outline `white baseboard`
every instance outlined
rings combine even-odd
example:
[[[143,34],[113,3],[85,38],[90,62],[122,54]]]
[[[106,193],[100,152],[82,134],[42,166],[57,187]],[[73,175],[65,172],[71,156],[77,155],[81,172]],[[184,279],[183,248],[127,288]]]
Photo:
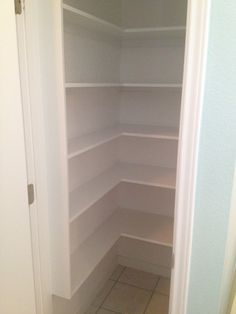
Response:
[[[171,269],[169,268],[154,264],[149,263],[145,261],[137,260],[139,259],[133,259],[128,257],[122,256],[118,256],[118,262],[119,264],[124,266],[129,267],[140,270],[158,275],[163,277],[167,277],[169,278],[171,274]]]
[[[110,277],[116,267],[118,263],[117,258],[117,249],[115,244],[111,250],[110,250],[85,282],[70,300],[69,300],[55,296],[53,296],[53,314],[84,314],[91,302],[95,297],[98,291],[103,287],[105,283]]]

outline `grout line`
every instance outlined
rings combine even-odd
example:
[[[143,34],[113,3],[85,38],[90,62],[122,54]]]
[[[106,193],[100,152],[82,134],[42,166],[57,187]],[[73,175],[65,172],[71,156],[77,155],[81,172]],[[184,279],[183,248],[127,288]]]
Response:
[[[160,295],[169,297],[171,295],[167,294],[157,291],[155,291],[155,293]]]
[[[114,282],[111,289],[110,290],[103,300],[101,304],[96,311],[95,314],[98,313],[99,310],[102,309],[103,305],[105,301],[112,291],[114,287],[118,281],[118,280],[125,270],[126,268],[125,266],[124,268],[121,272],[117,279],[115,280],[111,280]],[[110,280],[112,279],[107,279]]]
[[[139,286],[134,285],[129,283],[119,281],[116,283],[118,283],[132,287],[137,288],[141,290],[143,290],[147,292],[153,292],[152,288],[151,290],[144,288],[143,288]]]
[[[107,294],[104,298],[102,302],[101,303],[101,304],[96,311],[95,314],[98,313],[98,312],[101,308],[104,302],[110,293],[113,289],[114,285],[115,287],[116,282],[113,281],[113,284],[111,288]],[[108,279],[106,283],[105,284],[110,280]]]
[[[103,307],[100,309],[103,309],[109,311],[113,313],[119,314],[123,314],[122,313],[113,311],[113,310]]]
[[[155,286],[151,294],[149,301],[148,301],[143,313],[144,314],[145,314],[148,308],[148,306],[149,306],[153,296],[158,285],[161,279],[160,275]]]
[[[125,272],[125,270],[128,268],[126,266],[123,266],[124,267],[117,279],[116,282],[119,282],[120,277],[120,279],[124,272]],[[122,265],[121,265],[122,266]]]

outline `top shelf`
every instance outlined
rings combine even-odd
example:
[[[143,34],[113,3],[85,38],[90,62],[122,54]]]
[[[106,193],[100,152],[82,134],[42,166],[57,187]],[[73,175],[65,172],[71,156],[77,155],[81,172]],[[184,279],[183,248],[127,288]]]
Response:
[[[79,25],[97,32],[101,32],[129,39],[130,38],[134,39],[147,38],[159,38],[157,39],[166,38],[183,38],[185,35],[186,27],[184,26],[163,27],[143,28],[128,28],[126,29],[106,21],[95,16],[78,9],[66,4],[63,4],[64,14],[64,20],[70,25]]]

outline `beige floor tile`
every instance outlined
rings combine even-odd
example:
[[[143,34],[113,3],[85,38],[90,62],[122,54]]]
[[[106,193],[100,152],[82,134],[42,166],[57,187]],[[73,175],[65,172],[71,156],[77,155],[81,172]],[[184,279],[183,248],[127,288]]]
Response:
[[[99,314],[114,314],[117,312],[110,311],[102,308],[96,313]],[[119,312],[118,314],[120,314]]]
[[[118,265],[114,271],[110,278],[111,280],[115,280],[115,281],[119,279],[119,277],[123,271],[124,270],[124,266],[120,265]]]
[[[154,293],[146,311],[145,314],[168,314],[169,298],[168,296],[163,295],[155,293]]]
[[[152,292],[123,284],[118,282],[113,288],[111,292],[103,304],[103,307],[109,310],[120,313],[125,314],[142,314],[144,311],[149,301]]]
[[[85,313],[86,314],[95,314],[97,311],[98,307],[96,307],[92,305],[91,305]]]
[[[125,270],[119,279],[119,282],[125,283],[139,287],[145,289],[149,290],[153,290],[158,282],[159,276],[149,273],[142,271],[137,270],[130,268],[126,268]]]
[[[108,295],[112,289],[113,285],[114,287],[115,282],[111,280],[108,280],[105,284],[103,288],[100,291],[94,300],[93,299],[92,306],[97,308],[98,309],[102,304],[105,299]]]
[[[159,281],[157,286],[156,288],[156,292],[159,293],[167,295],[171,294],[170,293],[170,280],[171,279],[162,277]]]

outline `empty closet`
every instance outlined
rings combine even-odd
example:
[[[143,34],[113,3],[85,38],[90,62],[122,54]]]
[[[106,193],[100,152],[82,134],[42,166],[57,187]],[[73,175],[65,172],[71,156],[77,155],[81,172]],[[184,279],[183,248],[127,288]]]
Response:
[[[60,133],[61,149],[58,158],[61,162],[60,195],[63,202],[59,203],[58,215],[53,222],[53,283],[56,313],[83,313],[98,290],[109,277],[116,265],[120,264],[168,277],[171,273],[175,196],[175,189],[184,56],[187,0],[65,0],[61,4],[63,26],[62,33],[64,45],[64,108],[61,112],[62,127]]]

